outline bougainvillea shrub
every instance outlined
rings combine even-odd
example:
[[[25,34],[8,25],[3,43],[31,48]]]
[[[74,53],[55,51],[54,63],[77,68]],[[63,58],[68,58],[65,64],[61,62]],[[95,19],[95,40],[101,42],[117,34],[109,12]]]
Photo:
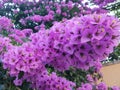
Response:
[[[49,88],[50,90],[54,89],[55,90],[59,89],[62,90],[66,89],[67,90],[73,90],[71,89],[76,87],[75,83],[73,83],[61,77],[59,77],[54,73],[56,72],[48,73],[48,72],[45,66],[48,65],[52,66],[55,70],[62,71],[69,70],[70,67],[86,70],[87,70],[91,67],[97,66],[96,67],[96,71],[98,72],[101,67],[101,65],[99,68],[99,65],[100,61],[107,57],[113,50],[114,47],[118,45],[119,37],[119,33],[120,23],[118,19],[114,17],[103,14],[95,14],[91,15],[87,15],[79,17],[75,17],[70,20],[66,20],[59,23],[55,23],[50,29],[51,30],[42,30],[37,33],[31,35],[30,37],[30,41],[19,46],[13,46],[12,48],[8,49],[6,53],[3,56],[2,60],[4,69],[8,69],[10,76],[15,77],[17,78],[14,81],[15,85],[22,85],[22,82],[25,80],[31,83],[32,88],[40,89],[45,90]],[[23,73],[22,77],[20,78],[19,79],[19,74],[20,74]],[[100,87],[98,84],[98,88]],[[95,65],[97,64],[98,66]]]
[[[8,0],[2,0],[0,3],[1,5],[0,10],[6,12],[0,12],[1,17],[0,18],[0,45],[1,43],[0,51],[1,71],[5,69],[5,74],[7,78],[1,78],[1,80],[6,80],[8,83],[10,80],[11,84],[9,90],[14,90],[19,89],[24,90],[28,89],[35,90],[110,90],[120,90],[120,88],[115,86],[109,87],[103,82],[96,84],[98,79],[102,77],[100,70],[102,66],[101,62],[113,52],[114,47],[118,46],[120,37],[120,22],[118,18],[111,16],[106,13],[109,12],[103,8],[108,3],[115,1],[113,0],[108,0],[110,1],[105,0],[102,2],[99,0],[93,0],[85,3],[84,0],[64,0],[66,1],[60,0],[61,1],[49,0],[30,1],[12,0],[14,1]],[[97,4],[98,8],[90,8],[89,5],[91,3]],[[6,83],[1,84],[5,87],[10,85],[4,85]],[[9,80],[6,79],[12,78]]]
[[[88,14],[97,13],[107,13],[108,11],[104,9],[104,6],[108,3],[116,1],[114,0],[102,0],[104,1],[98,0],[88,0],[91,2],[86,2],[83,0],[31,0],[33,1],[29,0],[2,0],[0,4],[1,4],[0,13],[1,16],[6,16],[12,19],[15,24],[15,27],[20,29],[24,29],[29,28],[33,29],[34,32],[37,32],[41,28],[46,27],[44,28],[49,28],[57,21],[61,21],[63,19],[69,19],[75,16],[79,16]],[[97,7],[92,8],[88,7],[92,4],[95,4]]]

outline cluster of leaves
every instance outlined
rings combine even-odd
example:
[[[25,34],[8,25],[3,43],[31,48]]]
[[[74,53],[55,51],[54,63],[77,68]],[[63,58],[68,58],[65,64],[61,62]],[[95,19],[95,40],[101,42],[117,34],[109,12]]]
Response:
[[[7,70],[4,70],[2,66],[2,63],[0,61],[0,90],[18,90],[20,89],[16,87],[13,83],[14,78],[10,77],[8,73],[7,74]]]
[[[58,71],[54,69],[54,68],[50,66],[46,66],[47,70],[48,68],[49,73],[52,73],[54,70],[56,72],[58,76],[60,76],[64,77],[69,80],[75,82],[78,88],[82,83],[86,83],[89,82],[86,77],[88,76],[86,75],[91,75],[95,82],[95,79],[100,80],[102,81],[103,79],[101,78],[103,78],[101,74],[102,73],[99,73],[95,72],[94,67],[92,67],[88,70],[84,71],[86,70],[79,69],[71,68],[70,69],[63,72]]]
[[[109,10],[114,13],[117,17],[120,17],[120,1],[118,0],[117,2],[107,5],[105,8]]]

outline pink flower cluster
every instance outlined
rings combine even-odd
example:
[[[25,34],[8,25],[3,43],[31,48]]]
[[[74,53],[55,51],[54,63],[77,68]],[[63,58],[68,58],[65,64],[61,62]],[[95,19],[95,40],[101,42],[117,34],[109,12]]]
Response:
[[[41,40],[38,44],[39,44],[43,45],[44,49],[43,49],[45,53],[48,53],[42,57],[49,60],[49,65],[51,65],[58,70],[63,71],[69,69],[70,66],[83,69],[88,69],[96,64],[96,62],[100,62],[98,61],[105,59],[112,51],[113,53],[113,48],[118,45],[120,36],[119,37],[120,31],[119,33],[120,24],[119,20],[113,17],[108,16],[103,14],[99,15],[95,14],[93,15],[87,15],[79,18],[77,17],[73,18],[73,19],[54,24],[54,25],[50,30],[43,34],[42,35],[44,35],[42,38],[40,33],[42,32],[35,34],[32,38],[32,42],[37,44],[36,41],[39,41],[39,39]],[[44,39],[44,41],[42,41],[42,39]],[[37,36],[37,40],[36,38]]]
[[[96,14],[92,15],[87,15],[80,17],[75,17],[70,20],[67,20],[56,23],[54,25],[50,30],[42,30],[37,33],[31,35],[30,38],[32,40],[20,46],[15,46],[8,50],[9,51],[4,54],[4,57],[2,61],[5,69],[8,69],[11,76],[15,76],[16,78],[14,82],[17,85],[21,85],[24,80],[31,82],[32,88],[37,88],[37,90],[48,90],[48,88],[51,90],[72,90],[73,87],[75,87],[75,84],[63,78],[57,76],[55,73],[49,74],[45,66],[48,65],[52,66],[56,69],[62,71],[68,70],[70,66],[71,67],[82,69],[86,69],[86,70],[93,66],[96,66],[96,72],[97,70],[98,72],[101,67],[100,61],[104,59],[106,57],[112,52],[114,47],[118,45],[120,36],[119,37],[120,33],[119,31],[120,27],[120,22],[117,18],[110,16],[102,14]],[[19,74],[24,71],[24,75],[20,78],[19,79]]]
[[[15,41],[15,42],[19,44],[23,44],[25,42],[25,38],[26,39],[33,33],[32,30],[33,29],[25,29],[21,30],[17,29],[13,29],[13,32],[7,36],[9,36],[9,38],[10,38]]]
[[[40,59],[40,58],[42,54],[41,52],[41,55],[39,50],[39,54],[37,51],[36,53],[36,47],[28,42],[29,43],[25,43],[21,46],[15,46],[11,49],[9,50],[8,51],[4,56],[3,63],[5,64],[4,67],[5,68],[11,69],[10,70],[10,75],[14,76],[18,75],[20,71],[23,71],[25,73],[33,73],[33,71],[37,70],[35,69],[39,69],[45,66],[43,65],[41,60]]]
[[[53,73],[49,75],[44,73],[43,75],[39,75],[39,81],[34,83],[33,87],[37,87],[37,90],[72,90],[73,87],[75,87],[75,83],[72,82],[65,79],[66,78],[59,77],[56,75],[57,74],[53,72]]]
[[[14,6],[15,4],[15,9],[14,7],[11,11],[13,12],[11,12],[15,18],[14,20],[17,21],[16,24],[19,24],[22,29],[27,28],[31,26],[31,23],[30,26],[27,24],[31,22],[35,24],[34,26],[33,26],[36,31],[36,29],[38,30],[39,28],[39,31],[41,27],[37,28],[35,27],[41,26],[39,25],[44,24],[46,27],[46,28],[50,28],[46,26],[48,26],[49,25],[45,23],[51,23],[51,27],[55,21],[60,21],[65,18],[68,19],[69,19],[75,16],[79,16],[88,14],[97,13],[105,13],[108,11],[102,8],[104,7],[100,6],[99,8],[90,8],[88,4],[89,4],[88,2],[84,3],[84,0],[56,0],[58,1],[50,0],[31,0],[33,1],[25,0],[11,0],[13,1],[7,0],[1,0],[0,2],[2,3],[2,7],[6,5],[6,3],[13,3]],[[108,3],[115,1],[113,0],[103,0],[103,3],[107,4]],[[93,0],[92,2],[96,3],[94,4],[100,4],[101,6],[101,1],[99,0]],[[29,8],[27,8],[23,6],[27,6]],[[20,16],[22,18],[19,18],[19,14]],[[21,7],[22,5],[23,7],[23,8]],[[21,14],[22,12],[22,16]]]
[[[41,59],[42,56],[44,55],[42,51],[38,51],[35,46],[36,45],[33,45],[29,43],[26,43],[21,46],[17,47],[15,47],[9,50],[4,56],[4,61],[3,59],[4,67],[4,68],[9,70],[9,74],[12,76],[14,76],[17,78],[14,81],[15,85],[20,86],[18,85],[22,85],[22,83],[24,80],[28,80],[26,81],[31,82],[32,88],[37,88],[39,90],[48,90],[46,89],[50,88],[50,90],[55,90],[59,89],[61,90],[65,89],[68,90],[72,90],[71,87],[75,86],[75,84],[69,81],[68,81],[64,78],[59,77],[54,73],[53,73],[49,75],[45,67],[45,65]],[[20,72],[24,72],[24,75],[19,80],[19,77],[18,77],[20,73]]]
[[[12,41],[8,38],[6,37],[0,37],[0,59],[1,59],[6,51],[12,48],[13,45],[10,43]]]
[[[93,85],[89,83],[84,84],[83,83],[81,87],[77,88],[77,90],[107,90],[111,89],[109,90],[120,90],[120,88],[115,86],[111,87],[112,88],[107,87],[105,83],[102,82],[97,85]],[[108,88],[109,88],[109,89],[108,89]]]
[[[101,6],[104,6],[108,4],[109,3],[111,3],[117,0],[101,0],[103,1],[99,0],[93,0],[93,2]]]
[[[10,32],[12,29],[13,25],[11,21],[11,20],[4,16],[2,17],[0,17],[0,32],[4,30],[7,30],[5,31]]]

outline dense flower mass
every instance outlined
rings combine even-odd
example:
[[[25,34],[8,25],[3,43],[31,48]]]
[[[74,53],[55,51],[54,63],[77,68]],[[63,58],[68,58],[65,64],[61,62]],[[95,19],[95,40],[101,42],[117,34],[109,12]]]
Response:
[[[89,0],[86,3],[83,3],[86,1],[82,0],[31,0],[11,0],[1,0],[0,2],[1,6],[1,10],[6,10],[4,11],[8,14],[4,14],[0,13],[1,16],[6,15],[4,16],[11,17],[16,25],[17,28],[25,29],[26,28],[32,28],[36,33],[36,30],[40,30],[41,23],[45,25],[45,28],[49,28],[53,25],[55,21],[60,21],[65,18],[68,19],[69,19],[75,16],[79,16],[88,14],[99,13],[105,13],[109,12],[102,7],[108,3],[115,1],[116,0],[90,0],[91,1],[95,4],[101,7],[98,8],[98,7],[93,8],[89,7]],[[6,9],[10,9],[10,11],[8,10]],[[12,13],[12,17],[10,16]],[[13,4],[8,4],[11,3]],[[15,18],[12,18],[13,17]],[[39,28],[36,28],[37,27]]]
[[[101,60],[105,59],[112,51],[113,53],[113,48],[118,45],[120,36],[119,35],[120,32],[119,31],[120,24],[119,20],[113,17],[108,16],[103,14],[101,15],[93,14],[95,15],[89,15],[89,18],[87,15],[80,18],[77,17],[70,20],[59,22],[61,23],[57,23],[50,29],[51,30],[46,32],[47,36],[43,36],[47,39],[41,42],[45,43],[43,45],[47,47],[44,51],[48,53],[45,59],[48,58],[52,62],[48,63],[56,68],[56,69],[61,70],[67,70],[71,66],[78,68],[87,69],[90,67],[94,66],[95,63],[96,65],[95,61],[98,62]],[[35,40],[33,38],[33,43],[37,42],[36,37]],[[35,37],[38,36],[39,35],[35,35]],[[41,38],[41,35],[38,37]]]
[[[97,85],[91,84],[90,83],[82,84],[82,86],[76,89],[79,90],[120,90],[120,88],[119,87],[115,87],[115,86],[111,88],[106,86],[106,84],[102,82]]]
[[[10,43],[11,41],[9,38],[5,37],[0,37],[0,60],[2,58],[5,52],[13,47],[14,46]]]
[[[0,71],[2,65],[6,72],[5,80],[10,74],[11,79],[16,86],[20,86],[20,90],[26,90],[24,86],[33,90],[110,90],[120,90],[120,88],[115,86],[111,88],[106,86],[106,84],[102,82],[96,85],[97,80],[103,75],[99,72],[102,66],[101,62],[108,56],[119,43],[120,35],[120,21],[116,17],[107,15],[108,10],[104,9],[106,5],[115,1],[116,0],[0,0]],[[90,4],[94,4],[95,6],[91,7]],[[80,74],[79,76],[78,78],[75,74]],[[1,82],[0,83],[0,90],[1,90]],[[80,69],[82,73],[79,72]],[[83,77],[80,75],[85,75]],[[1,70],[0,74],[1,75]],[[1,81],[1,76],[0,80]]]
[[[25,42],[27,42],[28,37],[33,33],[32,30],[33,29],[25,29],[21,30],[17,29],[13,29],[12,33],[8,35],[9,37],[10,38],[17,43],[22,44]]]
[[[109,3],[116,1],[117,0],[93,0],[93,2],[101,6],[104,6],[108,4]]]
[[[31,35],[30,37],[31,41],[24,43],[20,46],[15,46],[8,50],[9,51],[4,54],[4,57],[2,61],[5,69],[8,69],[11,76],[15,76],[16,78],[17,79],[13,82],[17,85],[21,85],[24,80],[31,82],[32,88],[36,88],[39,90],[47,90],[47,88],[50,88],[50,90],[58,90],[56,89],[63,90],[72,90],[72,88],[76,85],[68,81],[63,78],[59,77],[54,73],[53,73],[49,75],[46,68],[46,65],[49,65],[60,71],[64,71],[69,69],[71,67],[88,70],[90,67],[94,67],[95,65],[95,69],[97,72],[101,68],[101,64],[100,61],[107,57],[113,50],[114,47],[118,45],[120,36],[119,37],[120,31],[119,33],[120,24],[119,20],[117,18],[110,16],[102,14],[99,15],[95,14],[93,15],[88,15],[80,17],[76,17],[70,20],[66,20],[62,21],[59,23],[55,23],[53,27],[48,30],[42,30],[37,33]],[[89,88],[89,89],[92,88],[91,86],[86,84],[86,85],[82,87]],[[19,75],[22,71],[23,72],[23,76],[19,79]],[[19,33],[16,30],[16,36],[17,34],[24,37],[24,33],[23,35]],[[100,84],[97,88],[104,86],[104,84]],[[27,30],[30,32],[31,34],[31,30]],[[83,89],[79,89],[77,90],[81,90]],[[107,89],[103,89],[101,90],[105,90]]]
[[[56,73],[52,73],[51,75],[44,75],[46,74],[39,76],[40,80],[39,78],[39,83],[35,82],[37,83],[35,83],[37,88],[39,89],[37,90],[72,90],[72,86],[73,87],[76,85],[72,82],[68,81],[64,78],[60,77],[57,76]]]
[[[13,25],[11,21],[11,20],[4,16],[2,17],[0,17],[0,32],[1,34],[2,30],[5,30],[9,32],[12,30]]]
[[[9,70],[9,74],[13,77],[13,76],[17,78],[14,81],[15,85],[20,86],[24,80],[28,80],[27,81],[32,83],[32,88],[37,88],[37,90],[48,90],[46,89],[50,88],[50,90],[57,90],[57,89],[61,90],[65,89],[68,90],[72,90],[72,87],[76,85],[75,84],[69,81],[68,81],[64,78],[56,76],[56,74],[55,73],[50,75],[48,73],[45,67],[44,60],[43,62],[41,58],[44,54],[41,50],[41,52],[36,49],[35,45],[33,45],[29,43],[27,43],[23,44],[24,45],[18,47],[16,46],[10,49],[4,56],[3,62],[4,64],[4,68]],[[19,79],[19,74],[21,73],[24,72],[24,75],[20,78]]]

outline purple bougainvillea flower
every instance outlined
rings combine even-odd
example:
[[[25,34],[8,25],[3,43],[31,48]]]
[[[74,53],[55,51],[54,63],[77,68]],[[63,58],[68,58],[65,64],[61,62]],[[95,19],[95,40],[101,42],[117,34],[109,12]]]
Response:
[[[107,87],[105,83],[102,82],[97,86],[98,90],[107,90]]]
[[[13,81],[16,86],[21,86],[22,84],[22,80],[18,79],[16,79]]]
[[[94,28],[93,30],[89,29],[85,30],[84,30],[82,34],[81,41],[81,43],[85,43],[91,41],[93,37],[94,33]]]
[[[104,28],[97,28],[97,29],[94,35],[94,39],[100,40],[105,36],[106,32]]]

